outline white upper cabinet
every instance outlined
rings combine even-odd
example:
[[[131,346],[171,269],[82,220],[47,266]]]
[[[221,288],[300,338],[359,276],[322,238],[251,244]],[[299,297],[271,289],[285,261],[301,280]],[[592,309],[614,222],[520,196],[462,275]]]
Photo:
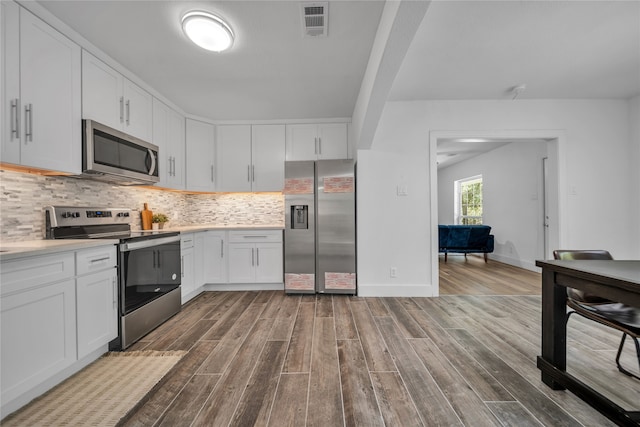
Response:
[[[285,145],[285,125],[223,125],[216,128],[218,191],[281,191],[283,187],[284,177]]]
[[[185,189],[185,118],[180,114],[160,101],[154,98],[153,103],[153,138],[152,142],[159,147],[159,168],[160,180],[157,186],[177,189]]]
[[[216,190],[214,163],[214,145],[215,131],[213,125],[196,120],[186,119],[186,188],[191,191],[202,191],[209,192]]]
[[[216,127],[216,143],[218,187],[218,191],[251,191],[251,125],[223,125]]]
[[[285,125],[252,125],[252,191],[282,191],[284,186],[285,139]]]
[[[297,124],[287,125],[286,146],[286,161],[297,160],[341,159],[349,159],[347,123],[332,123],[330,124]]]
[[[3,1],[0,5],[2,9],[2,44],[2,161],[27,166],[76,174],[81,172],[81,50],[79,46],[25,9],[12,2]]]
[[[83,49],[82,54],[82,118],[91,119],[108,126],[122,131],[128,134],[146,141],[152,141],[152,96],[142,88],[127,79],[118,72]]]

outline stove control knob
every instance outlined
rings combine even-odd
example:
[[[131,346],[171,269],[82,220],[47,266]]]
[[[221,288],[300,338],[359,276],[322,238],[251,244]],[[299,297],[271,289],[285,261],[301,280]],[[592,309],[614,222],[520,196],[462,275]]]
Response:
[[[80,217],[80,213],[78,212],[75,212],[71,213],[71,216],[74,218],[78,218]]]
[[[72,214],[71,212],[63,212],[61,216],[63,217],[61,218],[69,218],[73,215]]]
[[[127,212],[121,212],[117,214],[117,217],[129,217],[129,213]]]

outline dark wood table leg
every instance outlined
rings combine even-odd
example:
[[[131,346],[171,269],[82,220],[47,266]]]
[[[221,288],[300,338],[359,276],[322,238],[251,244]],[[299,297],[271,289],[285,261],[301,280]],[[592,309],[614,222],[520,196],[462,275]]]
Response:
[[[547,270],[543,268],[542,275],[542,358],[559,370],[566,372],[566,288],[555,284],[555,272]],[[542,381],[554,390],[563,390],[565,387],[554,381],[551,376],[543,371],[541,377]]]

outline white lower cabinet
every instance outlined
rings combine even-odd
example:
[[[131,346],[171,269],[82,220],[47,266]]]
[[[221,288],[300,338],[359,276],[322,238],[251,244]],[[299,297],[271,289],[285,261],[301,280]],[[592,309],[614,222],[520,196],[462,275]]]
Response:
[[[196,289],[195,274],[195,265],[194,248],[195,238],[194,233],[181,234],[181,270],[182,274],[181,281],[181,299],[183,304],[193,297]]]
[[[202,267],[202,280],[201,284],[218,284],[227,282],[227,253],[226,232],[212,230],[203,232],[197,234],[196,245],[196,251],[198,255],[198,261]]]
[[[282,230],[258,230],[249,232],[245,231],[229,231],[229,238],[228,283],[278,283],[283,282]]]
[[[113,267],[107,270],[77,278],[76,282],[78,359],[81,359],[117,337],[118,331],[117,305],[118,301],[117,280],[117,269]]]
[[[76,362],[76,345],[75,280],[70,278],[59,282],[47,284],[2,296],[0,317],[2,337],[1,354],[1,386],[2,416],[21,406],[5,408],[21,396]]]
[[[0,270],[1,384],[1,417],[6,416],[89,363],[107,349],[107,343],[117,336],[117,286],[116,249],[114,245],[106,245],[95,248],[58,253],[49,255],[27,256],[2,262]]]

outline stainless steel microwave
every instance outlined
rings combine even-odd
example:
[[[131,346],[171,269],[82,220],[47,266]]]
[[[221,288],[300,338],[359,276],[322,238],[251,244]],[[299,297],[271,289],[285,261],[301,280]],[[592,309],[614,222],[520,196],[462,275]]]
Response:
[[[150,185],[159,181],[158,164],[158,146],[152,144],[91,120],[82,120],[83,135],[82,140],[83,177],[126,185]]]

